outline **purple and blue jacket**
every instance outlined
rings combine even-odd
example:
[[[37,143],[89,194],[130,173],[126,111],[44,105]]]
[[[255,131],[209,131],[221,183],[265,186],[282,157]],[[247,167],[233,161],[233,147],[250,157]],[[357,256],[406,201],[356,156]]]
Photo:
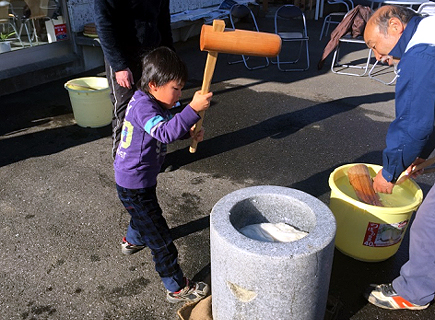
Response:
[[[167,151],[167,144],[177,140],[190,137],[189,130],[200,118],[198,114],[188,105],[179,113],[173,116],[169,110],[164,108],[150,95],[137,89],[128,105],[124,122],[121,139],[114,162],[115,180],[119,186],[130,189],[138,189],[155,186],[157,182],[157,176],[160,171],[162,165]]]

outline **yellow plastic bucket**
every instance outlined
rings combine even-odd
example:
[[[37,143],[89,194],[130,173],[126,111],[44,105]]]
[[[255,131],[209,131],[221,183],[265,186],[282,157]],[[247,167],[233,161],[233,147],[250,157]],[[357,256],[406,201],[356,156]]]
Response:
[[[112,104],[110,98],[110,91],[107,79],[103,77],[85,77],[71,80],[65,83],[64,87],[68,90],[71,103],[75,120],[79,126],[95,128],[105,126],[111,123],[112,119]]]
[[[379,194],[384,207],[369,205],[359,201],[348,179],[347,170],[356,164],[345,165],[337,168],[332,172],[329,178],[329,185],[331,189],[330,203],[329,207],[335,216],[337,223],[337,229],[335,243],[336,248],[343,253],[358,260],[370,262],[374,262],[386,260],[397,252],[410,221],[411,216],[421,203],[423,198],[422,190],[413,180],[409,179],[403,183],[394,187],[392,194]],[[382,167],[378,165],[366,164],[373,179]]]

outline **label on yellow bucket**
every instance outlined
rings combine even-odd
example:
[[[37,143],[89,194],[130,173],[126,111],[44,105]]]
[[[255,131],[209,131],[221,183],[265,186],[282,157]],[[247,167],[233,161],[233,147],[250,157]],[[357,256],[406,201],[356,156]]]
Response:
[[[386,247],[391,246],[401,241],[404,232],[409,221],[407,220],[401,222],[390,224],[378,224],[380,223],[369,222],[367,228],[363,243],[364,246],[375,247]]]

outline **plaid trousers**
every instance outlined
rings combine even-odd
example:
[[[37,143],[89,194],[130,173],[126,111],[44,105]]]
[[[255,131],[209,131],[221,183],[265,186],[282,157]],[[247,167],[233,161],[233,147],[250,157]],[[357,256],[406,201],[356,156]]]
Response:
[[[156,196],[156,186],[139,189],[129,189],[116,185],[119,198],[130,215],[131,219],[127,231],[126,238],[129,243],[137,245],[146,245],[151,251],[155,264],[155,268],[162,280],[167,290],[172,292],[177,291],[184,287],[184,282],[183,273],[178,263],[178,252],[173,242],[168,225],[163,215]]]

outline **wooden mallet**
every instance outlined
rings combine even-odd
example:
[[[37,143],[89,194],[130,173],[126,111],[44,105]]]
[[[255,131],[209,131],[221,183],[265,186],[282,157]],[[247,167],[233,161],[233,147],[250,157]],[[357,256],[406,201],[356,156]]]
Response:
[[[245,55],[265,57],[274,57],[278,55],[281,49],[281,39],[278,35],[270,33],[232,29],[225,29],[225,22],[222,20],[214,20],[212,26],[203,24],[200,37],[200,47],[201,51],[208,51],[202,84],[201,93],[205,94],[209,92],[211,82],[217,59],[218,53],[223,53]],[[201,118],[195,126],[195,135],[201,128],[205,113],[203,111],[199,113]],[[190,148],[190,153],[195,153],[197,148],[197,141],[193,139]]]

